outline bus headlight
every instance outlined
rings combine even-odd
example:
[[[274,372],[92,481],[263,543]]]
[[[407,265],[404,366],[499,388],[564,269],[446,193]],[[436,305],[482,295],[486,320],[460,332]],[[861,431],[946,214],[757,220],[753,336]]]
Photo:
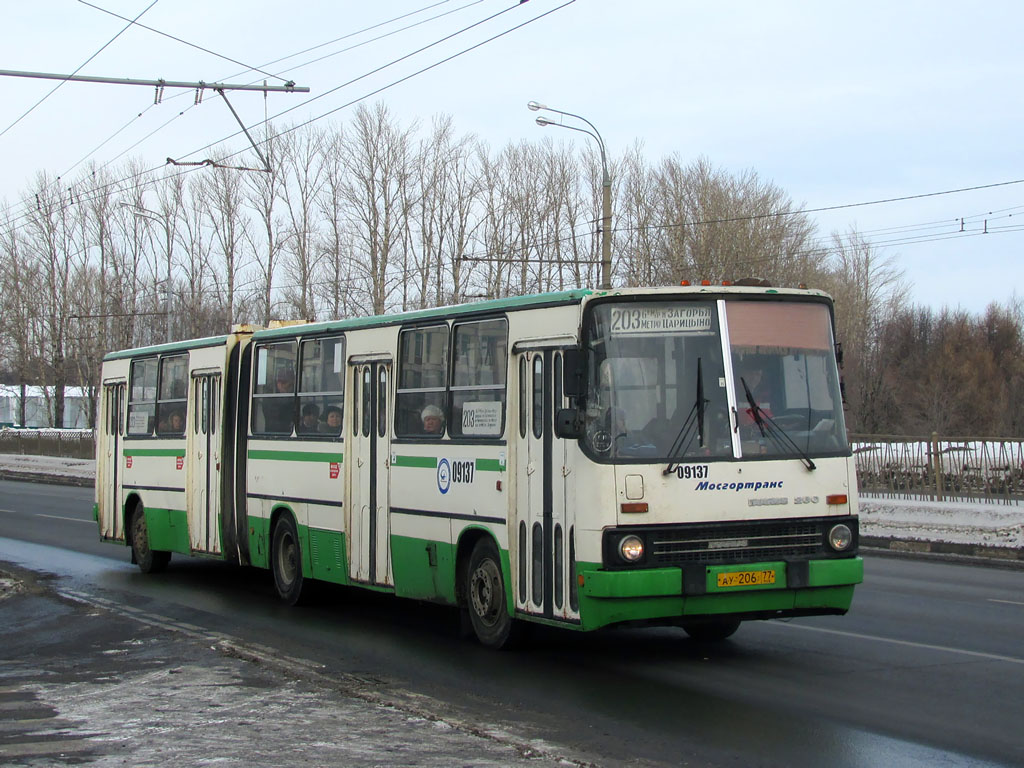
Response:
[[[638,562],[643,556],[644,552],[644,544],[640,537],[633,535],[627,535],[619,543],[618,551],[621,557],[625,562],[632,563]]]
[[[830,529],[828,538],[830,546],[835,550],[839,552],[844,551],[850,547],[853,539],[852,533],[849,527],[844,524],[837,524]]]

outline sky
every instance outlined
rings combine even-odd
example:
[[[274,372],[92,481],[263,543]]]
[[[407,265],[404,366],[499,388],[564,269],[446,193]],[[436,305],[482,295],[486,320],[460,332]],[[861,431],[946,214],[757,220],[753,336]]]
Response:
[[[753,170],[807,210],[821,237],[855,228],[906,274],[915,304],[983,312],[988,303],[1024,299],[1020,255],[1024,241],[1024,147],[1021,140],[1024,2],[882,2],[743,1],[699,3],[682,0],[378,0],[374,2],[229,0],[38,0],[6,4],[0,35],[0,69],[134,79],[277,84],[291,78],[310,94],[237,92],[228,96],[247,127],[292,108],[277,121],[348,121],[358,100],[384,102],[403,125],[450,114],[458,134],[474,134],[495,147],[549,137],[572,143],[588,142],[583,134],[535,124],[529,100],[583,116],[598,128],[613,159],[639,142],[651,163],[674,154],[687,163],[702,156],[730,174]],[[158,105],[153,87],[80,83],[1,76],[0,196],[14,207],[40,171],[71,178],[89,162],[118,164],[133,156],[146,168],[160,168],[167,158],[201,160],[239,127],[221,99],[208,90],[198,106],[193,91],[167,89]],[[111,12],[153,28],[130,26]]]

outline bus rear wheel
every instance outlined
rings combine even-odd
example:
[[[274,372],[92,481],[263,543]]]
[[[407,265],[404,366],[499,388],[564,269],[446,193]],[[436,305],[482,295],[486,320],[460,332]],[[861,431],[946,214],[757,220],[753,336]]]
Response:
[[[304,582],[301,563],[301,550],[295,523],[289,515],[283,515],[274,527],[271,555],[273,576],[278,594],[288,605],[297,605],[301,602]]]
[[[682,627],[689,637],[698,642],[718,642],[726,639],[735,633],[741,624],[740,620],[719,619],[708,621],[683,622]]]
[[[467,608],[474,632],[482,645],[495,649],[511,648],[521,635],[521,626],[509,615],[506,604],[506,593],[498,549],[490,538],[481,538],[474,546],[469,559],[464,582]]]
[[[139,504],[133,513],[130,526],[130,539],[133,559],[143,573],[158,573],[164,570],[170,561],[171,553],[166,551],[155,551],[151,549],[148,534],[143,506]]]

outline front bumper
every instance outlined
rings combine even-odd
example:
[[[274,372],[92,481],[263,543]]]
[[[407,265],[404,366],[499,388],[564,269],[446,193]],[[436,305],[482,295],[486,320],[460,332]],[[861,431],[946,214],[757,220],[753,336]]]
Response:
[[[623,622],[672,623],[684,617],[732,615],[742,619],[767,618],[844,613],[849,609],[855,585],[863,581],[863,561],[859,556],[839,559],[780,561],[723,565],[688,564],[682,567],[651,568],[631,570],[604,570],[599,567],[581,567],[580,610],[583,628],[590,629]],[[772,571],[774,583],[740,586],[719,586],[719,573]]]

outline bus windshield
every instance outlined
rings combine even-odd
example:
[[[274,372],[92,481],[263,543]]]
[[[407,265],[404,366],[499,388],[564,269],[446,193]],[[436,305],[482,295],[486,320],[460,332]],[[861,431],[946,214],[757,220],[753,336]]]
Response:
[[[587,391],[584,416],[584,442],[590,453],[601,459],[621,461],[666,462],[737,458],[780,458],[843,453],[847,447],[828,307],[822,303],[737,300],[669,301],[601,303],[590,310],[584,333],[587,362]],[[720,303],[724,308],[727,333],[721,327]]]

